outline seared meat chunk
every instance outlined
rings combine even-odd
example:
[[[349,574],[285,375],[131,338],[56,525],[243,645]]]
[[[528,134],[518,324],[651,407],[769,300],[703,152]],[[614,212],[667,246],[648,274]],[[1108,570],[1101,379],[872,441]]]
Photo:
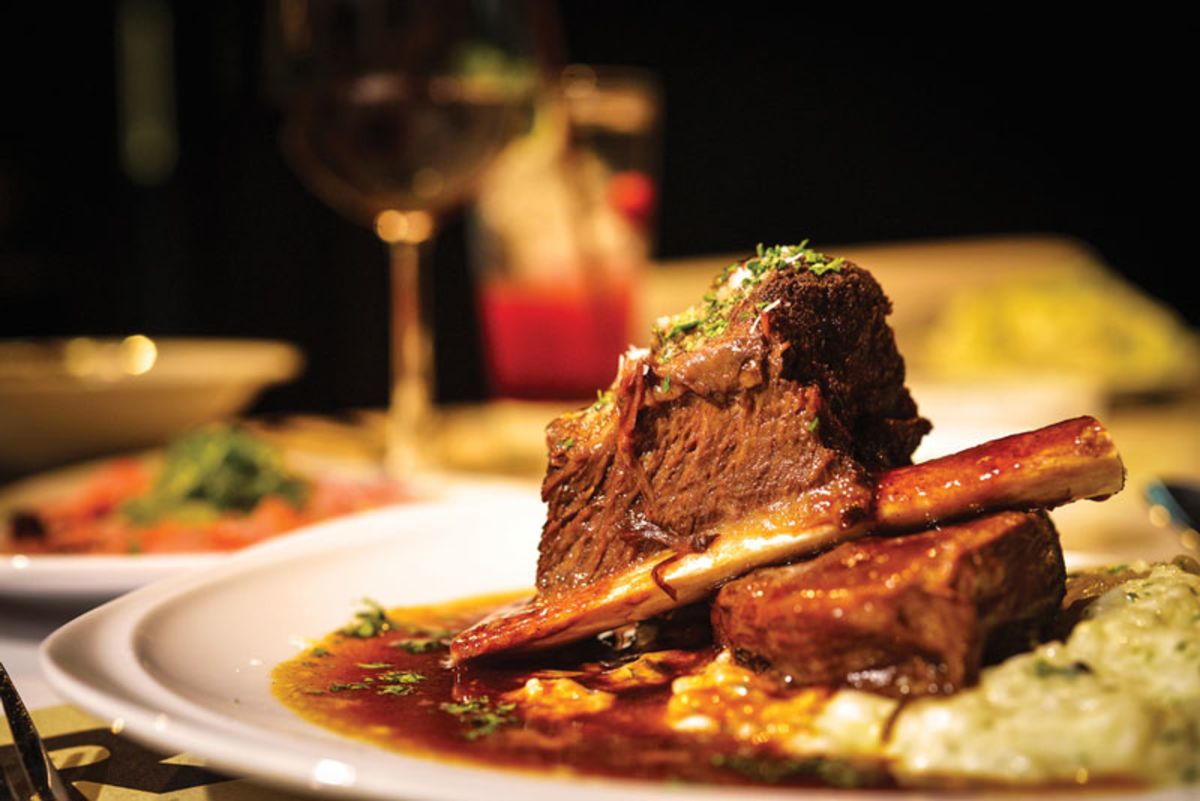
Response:
[[[609,396],[588,409],[560,417],[548,426],[549,466],[542,490],[549,509],[540,547],[537,582],[540,597],[586,586],[649,559],[660,560],[673,554],[702,551],[728,528],[772,508],[794,521],[849,527],[871,515],[874,473],[905,464],[929,425],[918,413],[904,383],[904,365],[886,321],[891,305],[874,279],[863,269],[801,248],[733,264],[715,283],[704,304],[660,322],[657,342],[650,352],[625,359]]]
[[[975,682],[990,634],[1002,629],[1011,638],[1014,628],[1036,629],[1055,613],[1063,596],[1065,575],[1058,535],[1046,513],[1003,512],[940,529],[899,537],[866,537],[842,545],[810,561],[776,568],[762,568],[722,587],[713,606],[713,622],[718,639],[745,662],[766,667],[796,684],[842,685],[894,695],[947,694]]]

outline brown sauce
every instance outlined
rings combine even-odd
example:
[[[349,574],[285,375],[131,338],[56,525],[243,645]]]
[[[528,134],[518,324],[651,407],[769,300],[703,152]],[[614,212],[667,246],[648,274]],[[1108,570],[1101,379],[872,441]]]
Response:
[[[743,755],[728,741],[674,732],[664,716],[674,676],[695,671],[712,658],[715,649],[705,644],[664,652],[657,679],[622,684],[621,669],[631,661],[594,646],[516,663],[446,667],[446,638],[516,597],[490,596],[436,606],[389,610],[393,628],[367,638],[335,633],[275,669],[272,688],[279,699],[302,717],[344,735],[393,750],[440,759],[478,763],[506,769],[563,772],[647,780],[739,784],[764,783],[801,786],[882,782],[822,761],[765,760],[756,755]],[[534,706],[509,706],[504,696],[523,687],[530,678],[554,679],[566,675],[586,688],[614,693],[615,701],[605,710],[565,717],[539,713]]]

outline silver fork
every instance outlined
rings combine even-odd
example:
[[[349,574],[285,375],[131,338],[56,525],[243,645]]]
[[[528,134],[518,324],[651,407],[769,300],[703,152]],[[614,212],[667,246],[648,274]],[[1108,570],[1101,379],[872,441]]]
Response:
[[[43,801],[70,801],[71,797],[59,773],[52,763],[24,704],[2,663],[0,663],[0,702],[9,726],[18,760],[12,764],[0,763],[0,767],[3,771],[4,785],[13,801],[26,801],[33,798],[35,794]]]

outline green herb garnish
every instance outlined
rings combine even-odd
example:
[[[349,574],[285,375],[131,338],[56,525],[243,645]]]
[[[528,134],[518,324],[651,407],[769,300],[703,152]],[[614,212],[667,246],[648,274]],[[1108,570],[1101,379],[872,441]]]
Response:
[[[392,667],[391,663],[383,662],[373,662],[369,663],[356,663],[356,666],[363,669],[383,669]]]
[[[438,649],[447,647],[443,641],[436,639],[410,639],[390,643],[389,647],[405,651],[411,654],[423,654]]]
[[[1036,659],[1033,664],[1033,671],[1035,676],[1042,678],[1053,676],[1060,676],[1068,678],[1073,678],[1092,672],[1090,666],[1083,662],[1075,662],[1069,665],[1056,665],[1043,659]]]
[[[426,676],[416,671],[387,671],[370,680],[377,682],[375,694],[384,695],[403,696],[412,694],[415,690],[415,685],[426,680]]]
[[[457,630],[446,628],[438,628],[414,625],[403,623],[398,623],[396,627],[410,635],[436,639],[448,639],[452,638],[457,634]]]
[[[369,598],[363,598],[362,603],[368,607],[355,613],[355,620],[338,631],[345,636],[365,639],[376,636],[392,629],[395,625],[388,617],[384,608],[377,602]]]
[[[122,514],[136,525],[149,526],[167,517],[188,522],[204,522],[215,519],[225,512],[248,513],[264,498],[271,495],[280,497],[295,507],[301,506],[309,492],[309,483],[285,470],[281,451],[236,426],[211,426],[180,437],[168,446],[163,464],[150,491],[146,495],[130,500],[121,507]]]
[[[599,411],[612,404],[613,400],[613,394],[611,390],[597,390],[597,400],[591,405],[590,409],[594,411]]]
[[[839,272],[846,261],[843,257],[837,257],[831,261],[823,263],[819,262],[809,264],[809,270],[817,276],[821,276],[828,272]]]
[[[470,740],[493,734],[500,728],[517,722],[516,716],[511,714],[515,709],[515,704],[507,703],[492,705],[487,695],[457,703],[444,703],[439,706],[441,710],[458,718],[465,725],[464,737]]]
[[[677,319],[667,332],[665,336],[668,340],[677,338],[682,334],[686,334],[696,329],[702,323],[701,319],[693,315],[697,314],[693,308],[684,313],[684,319]]]
[[[711,288],[702,298],[702,303],[691,307],[678,314],[660,319],[652,331],[659,343],[658,362],[665,363],[679,353],[692,351],[700,341],[721,335],[728,329],[733,308],[772,273],[789,269],[810,271],[817,276],[840,271],[845,263],[844,258],[829,259],[823,254],[808,247],[806,240],[797,245],[780,245],[765,247],[759,242],[754,257],[727,266],[715,279]],[[765,311],[768,303],[757,304],[760,311]],[[749,315],[742,313],[738,319],[749,319]]]
[[[415,693],[415,688],[411,685],[397,684],[378,686],[375,694],[386,696],[406,696]]]
[[[333,693],[355,690],[365,690],[371,688],[371,682],[356,682],[334,683],[329,685],[328,690]]]
[[[389,643],[389,647],[401,650],[414,654],[422,654],[436,649],[448,647],[449,642],[457,632],[451,629],[419,626],[398,622],[393,622],[393,627],[403,632],[411,638],[396,641]]]

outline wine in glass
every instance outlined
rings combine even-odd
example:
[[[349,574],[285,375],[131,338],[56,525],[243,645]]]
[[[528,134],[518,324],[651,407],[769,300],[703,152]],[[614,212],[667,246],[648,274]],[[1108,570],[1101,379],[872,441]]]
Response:
[[[537,76],[535,43],[543,26],[536,3],[513,0],[281,0],[275,11],[286,111],[281,140],[286,154],[308,189],[346,217],[370,226],[389,248],[391,265],[392,385],[387,466],[400,476],[419,468],[422,435],[430,422],[434,382],[429,278],[422,269],[422,248],[435,237],[439,215],[461,202],[499,151],[529,124]]]

